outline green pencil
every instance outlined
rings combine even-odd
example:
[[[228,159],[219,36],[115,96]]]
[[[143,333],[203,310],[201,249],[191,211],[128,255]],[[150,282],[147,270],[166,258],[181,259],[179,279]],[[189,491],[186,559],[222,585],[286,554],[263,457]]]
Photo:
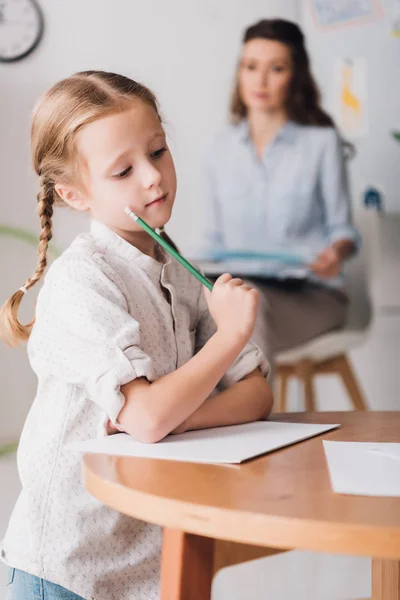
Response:
[[[156,241],[197,279],[211,291],[213,288],[213,284],[205,277],[188,261],[183,257],[140,217],[133,212],[129,207],[125,207],[125,213],[134,220]]]

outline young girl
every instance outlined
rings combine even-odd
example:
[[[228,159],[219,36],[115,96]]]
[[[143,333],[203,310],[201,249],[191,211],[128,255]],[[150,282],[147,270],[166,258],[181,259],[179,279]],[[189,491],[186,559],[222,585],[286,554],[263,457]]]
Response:
[[[28,354],[38,380],[38,390],[23,431],[17,456],[22,488],[2,546],[1,557],[10,567],[9,600],[59,599],[122,600],[157,598],[161,533],[158,527],[123,516],[100,504],[84,490],[80,474],[81,457],[66,448],[72,442],[124,430],[142,442],[154,443],[170,433],[262,419],[271,409],[271,393],[266,378],[269,368],[258,347],[248,343],[255,323],[258,293],[227,274],[218,279],[212,292],[204,295],[202,285],[167,255],[123,211],[128,205],[153,227],[162,228],[170,218],[176,191],[176,175],[154,96],[147,88],[121,75],[92,71],[79,73],[55,85],[39,102],[32,120],[32,151],[34,167],[39,177],[38,211],[42,227],[36,273],[7,301],[0,314],[1,335],[5,342],[12,345],[29,337]],[[22,326],[17,317],[18,305],[25,294],[41,277],[46,266],[46,251],[52,235],[53,206],[61,204],[92,214],[91,232],[79,236],[49,270],[38,298],[35,325]]]

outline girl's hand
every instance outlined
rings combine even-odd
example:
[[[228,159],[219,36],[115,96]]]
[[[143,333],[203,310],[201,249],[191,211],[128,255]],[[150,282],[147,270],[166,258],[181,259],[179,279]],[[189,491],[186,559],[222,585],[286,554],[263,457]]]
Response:
[[[224,335],[228,341],[245,345],[249,340],[253,332],[257,313],[259,292],[258,291],[244,284],[241,279],[235,279],[229,274],[223,274],[217,280],[214,285],[212,292],[205,289],[206,298],[210,312],[217,326],[218,331]]]
[[[339,275],[341,270],[341,261],[340,256],[338,250],[334,247],[329,247],[319,254],[317,258],[310,266],[311,270],[321,278],[330,278],[335,277]]]

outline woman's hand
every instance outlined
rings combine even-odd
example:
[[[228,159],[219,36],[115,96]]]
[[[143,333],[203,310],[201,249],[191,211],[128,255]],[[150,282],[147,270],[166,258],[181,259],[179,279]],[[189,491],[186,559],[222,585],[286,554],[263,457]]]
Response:
[[[259,295],[258,291],[244,284],[242,280],[237,278],[232,278],[231,274],[223,274],[217,280],[214,285],[212,292],[205,289],[206,297],[210,312],[217,326],[218,332],[224,335],[227,341],[239,342],[244,346],[249,340],[253,332],[257,313]]]
[[[341,260],[340,254],[337,248],[333,246],[326,249],[320,253],[316,259],[310,266],[311,270],[317,275],[322,278],[326,279],[335,277],[340,274],[342,265]]]
[[[313,263],[309,265],[312,271],[322,278],[329,278],[338,276],[340,274],[342,267],[342,263],[350,256],[351,256],[354,250],[354,243],[352,240],[344,238],[345,239],[340,239],[334,242],[332,246],[322,251]]]

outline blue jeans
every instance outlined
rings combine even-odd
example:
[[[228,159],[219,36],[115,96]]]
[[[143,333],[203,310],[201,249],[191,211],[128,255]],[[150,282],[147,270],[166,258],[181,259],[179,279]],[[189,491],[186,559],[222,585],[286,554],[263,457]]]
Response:
[[[9,572],[6,600],[85,600],[81,597],[60,586],[27,573],[10,567]]]

